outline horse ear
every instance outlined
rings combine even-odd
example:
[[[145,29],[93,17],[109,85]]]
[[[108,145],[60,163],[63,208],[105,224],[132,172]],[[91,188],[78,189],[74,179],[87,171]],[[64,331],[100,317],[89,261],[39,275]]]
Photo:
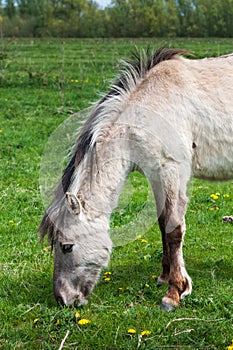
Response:
[[[70,208],[71,210],[75,215],[79,215],[81,211],[81,204],[78,198],[75,194],[68,192],[66,192],[66,199],[68,206],[69,210]]]

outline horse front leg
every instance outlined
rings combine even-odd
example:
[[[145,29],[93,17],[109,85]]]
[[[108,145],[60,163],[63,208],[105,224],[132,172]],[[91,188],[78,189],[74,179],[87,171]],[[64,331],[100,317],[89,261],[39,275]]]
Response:
[[[158,279],[158,284],[168,283],[168,289],[162,300],[161,308],[167,311],[173,311],[180,303],[180,299],[191,293],[192,287],[192,282],[185,268],[185,265],[183,257],[182,246],[185,233],[185,216],[187,200],[186,193],[186,187],[189,177],[189,168],[183,170],[168,164],[163,169],[162,176],[156,181],[151,182],[155,197],[159,224],[162,235],[163,252],[162,261],[162,271],[160,276]]]
[[[172,230],[170,231],[167,226],[165,230],[166,231],[165,235],[169,253],[170,268],[168,280],[168,289],[165,295],[162,300],[161,308],[167,311],[174,311],[175,307],[179,306],[181,299],[187,295],[191,294],[192,288],[192,283],[191,279],[186,270],[184,261],[183,256],[182,248],[185,231],[185,225],[184,220]],[[170,215],[169,222],[171,218]]]
[[[170,272],[170,253],[168,244],[167,239],[167,237],[165,229],[165,217],[164,213],[161,213],[161,214],[158,218],[159,225],[162,236],[162,244],[163,248],[162,259],[162,271],[159,277],[158,278],[157,283],[159,286],[164,284],[168,283]]]

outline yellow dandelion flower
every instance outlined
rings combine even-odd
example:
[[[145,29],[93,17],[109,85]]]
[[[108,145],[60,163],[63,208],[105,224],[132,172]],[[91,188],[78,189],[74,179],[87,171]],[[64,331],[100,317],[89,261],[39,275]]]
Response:
[[[147,243],[148,241],[145,239],[141,239],[142,244],[143,243]]]
[[[39,318],[35,318],[33,322],[35,325],[39,320]]]
[[[224,194],[223,197],[225,198],[229,198],[231,196],[228,194]]]
[[[79,325],[85,325],[91,322],[90,320],[86,319],[80,319],[78,322]]]
[[[75,312],[75,316],[76,318],[80,318],[81,316],[79,312]]]
[[[108,271],[103,274],[105,275],[111,275],[113,273],[109,271]]]
[[[7,221],[12,224],[15,222],[12,220]]]
[[[43,249],[44,252],[47,252],[48,250],[47,246],[46,248],[45,246]]]
[[[145,286],[147,288],[149,288],[149,284],[146,283]]]
[[[125,289],[121,287],[117,289],[120,291],[123,292],[124,290]]]
[[[214,200],[216,200],[220,197],[216,194],[211,194],[210,197]]]
[[[131,328],[129,329],[128,329],[127,333],[130,334],[136,334],[136,330]]]
[[[216,196],[220,196],[220,193],[218,192],[215,193]]]
[[[74,82],[77,83],[80,81],[77,79],[75,79]]]
[[[155,280],[156,278],[155,274],[154,276],[153,274],[151,277],[152,280]]]
[[[146,335],[150,335],[151,333],[151,331],[147,330],[145,330],[140,333],[142,336]]]
[[[108,282],[112,279],[110,277],[106,277],[105,276],[104,281]]]
[[[214,206],[210,208],[209,209],[209,210],[214,211],[215,210],[219,210],[219,207],[215,205],[216,206]]]
[[[142,239],[142,235],[137,235],[137,237],[135,237],[139,240]]]

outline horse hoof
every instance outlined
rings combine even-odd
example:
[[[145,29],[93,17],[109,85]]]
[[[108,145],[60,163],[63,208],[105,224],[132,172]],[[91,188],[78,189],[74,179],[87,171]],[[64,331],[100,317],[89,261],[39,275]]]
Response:
[[[162,286],[168,283],[168,280],[163,279],[159,277],[157,280],[157,286]]]
[[[175,311],[175,307],[173,305],[166,303],[162,302],[161,306],[160,304],[160,309],[165,311],[168,312],[173,312]]]

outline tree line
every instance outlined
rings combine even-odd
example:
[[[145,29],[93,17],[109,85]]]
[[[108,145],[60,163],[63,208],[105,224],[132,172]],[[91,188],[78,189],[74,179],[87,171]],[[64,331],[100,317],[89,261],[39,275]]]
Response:
[[[233,0],[120,0],[112,0],[110,5],[103,9],[94,0],[0,0],[0,25],[2,35],[18,37],[43,37],[47,36],[54,37],[187,37],[233,37]]]

